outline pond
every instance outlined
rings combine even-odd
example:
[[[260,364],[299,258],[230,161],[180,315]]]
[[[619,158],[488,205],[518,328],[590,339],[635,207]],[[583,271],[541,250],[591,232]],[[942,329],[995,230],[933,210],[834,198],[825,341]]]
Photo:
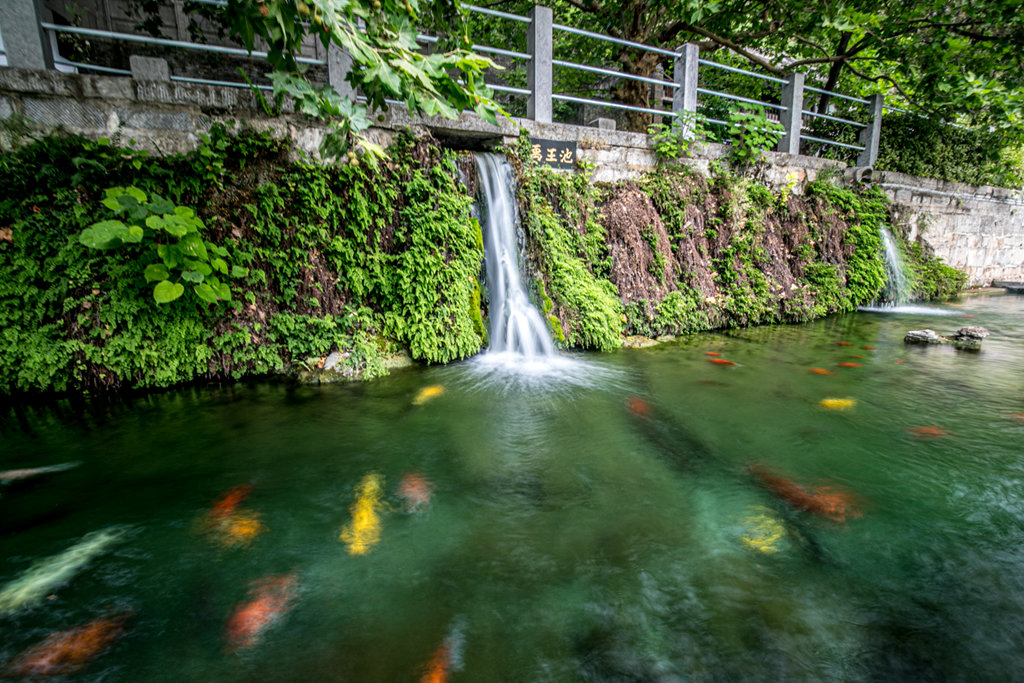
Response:
[[[23,404],[3,411],[1,470],[70,465],[33,476],[9,475],[0,488],[0,663],[12,675],[48,665],[89,681],[412,681],[925,680],[1006,679],[1024,663],[1024,457],[1024,296],[978,295],[947,305],[896,312],[860,312],[804,324],[701,334],[649,349],[564,357],[556,367],[516,373],[480,361],[404,371],[371,383],[298,387],[275,383],[189,389],[112,402]],[[947,334],[964,325],[982,325],[992,332],[979,351],[903,345],[905,331],[928,327]]]

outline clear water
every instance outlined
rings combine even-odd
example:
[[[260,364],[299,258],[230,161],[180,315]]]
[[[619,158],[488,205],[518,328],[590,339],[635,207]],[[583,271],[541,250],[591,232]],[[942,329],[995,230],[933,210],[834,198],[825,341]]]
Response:
[[[964,317],[939,318],[941,334],[972,323],[992,331],[979,354],[942,347],[904,347],[904,331],[936,324],[933,316],[857,313],[807,324],[698,335],[653,349],[573,356],[563,372],[519,379],[483,372],[473,363],[405,371],[373,383],[301,388],[270,384],[174,391],[115,403],[20,405],[1,412],[0,470],[79,462],[78,467],[0,486],[0,591],[39,559],[58,555],[89,532],[123,524],[132,530],[33,606],[0,617],[0,663],[53,633],[126,608],[135,613],[125,634],[70,681],[411,681],[422,676],[443,642],[451,644],[451,681],[1010,680],[1024,665],[1024,391],[1024,296],[978,296],[941,309]],[[233,652],[225,646],[229,620],[256,580],[295,572],[294,598],[252,645]],[[853,496],[861,516],[841,522],[792,509],[750,476],[753,463],[810,488],[826,484]],[[365,555],[352,555],[339,538],[366,475],[378,474],[383,495],[379,539]],[[247,544],[227,545],[204,526],[218,497],[241,483],[253,488],[240,505],[266,528]],[[752,519],[773,520],[782,530],[771,554],[746,546]],[[414,471],[432,484],[431,498],[408,513],[398,487]],[[849,410],[825,411],[818,401],[830,397],[856,400]],[[913,428],[935,426],[947,435],[924,439]],[[427,401],[419,391],[436,384],[445,388]],[[711,364],[709,350],[737,365]]]
[[[880,232],[883,248],[884,261],[887,277],[887,283],[882,298],[886,306],[895,306],[906,303],[910,298],[912,292],[906,266],[894,237],[887,228],[881,227]]]

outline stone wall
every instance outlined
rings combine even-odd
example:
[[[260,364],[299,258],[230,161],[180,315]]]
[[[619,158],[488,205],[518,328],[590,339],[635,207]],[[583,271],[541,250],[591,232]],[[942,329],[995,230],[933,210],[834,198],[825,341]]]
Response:
[[[908,226],[908,239],[924,242],[948,264],[966,272],[968,276],[968,287],[988,286],[994,281],[1024,282],[1024,192],[986,186],[974,186],[889,172],[879,172],[872,180],[883,189],[894,203],[902,223]]]
[[[215,121],[248,126],[294,140],[297,149],[314,157],[325,130],[319,122],[287,111],[280,117],[266,117],[251,90],[165,81],[138,81],[128,78],[43,72],[0,67],[0,120],[19,116],[35,131],[65,130],[93,138],[105,137],[120,145],[133,144],[163,155],[194,149]],[[1019,193],[999,188],[970,186],[884,172],[871,179],[889,194],[910,230],[909,238],[922,240],[950,265],[966,271],[971,286],[986,286],[994,280],[1024,282],[1024,201]],[[657,160],[653,143],[644,134],[554,123],[539,123],[525,119],[503,120],[496,127],[467,112],[456,119],[410,117],[404,107],[396,106],[375,114],[372,138],[384,145],[401,130],[428,131],[452,147],[484,149],[516,140],[523,128],[531,137],[576,142],[578,159],[590,165],[596,182],[612,182],[655,169]],[[823,171],[854,175],[843,163],[803,156],[770,153],[763,180],[776,187],[789,186],[796,192]],[[726,156],[727,146],[709,145],[686,163],[706,172],[713,160]],[[0,128],[0,148],[10,144],[11,132]]]

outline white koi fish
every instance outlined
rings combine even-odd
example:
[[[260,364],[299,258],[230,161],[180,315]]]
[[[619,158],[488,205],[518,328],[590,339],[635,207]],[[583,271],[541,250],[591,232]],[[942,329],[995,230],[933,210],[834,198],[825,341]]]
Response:
[[[15,481],[39,475],[67,470],[75,467],[80,463],[76,462],[72,462],[35,468],[19,469],[0,471],[0,483],[6,484]]]
[[[36,562],[18,578],[10,582],[0,590],[0,615],[6,615],[39,603],[53,590],[68,581],[94,557],[124,537],[128,531],[128,527],[116,526],[86,534],[79,542],[57,555]]]

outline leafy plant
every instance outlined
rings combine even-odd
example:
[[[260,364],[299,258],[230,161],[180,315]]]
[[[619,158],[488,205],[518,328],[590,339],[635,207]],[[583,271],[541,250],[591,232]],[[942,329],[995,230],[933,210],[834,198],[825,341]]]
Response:
[[[226,248],[205,240],[199,230],[205,226],[192,209],[174,204],[154,194],[151,199],[137,187],[115,187],[107,190],[101,203],[119,217],[94,223],[79,234],[79,242],[89,248],[107,251],[130,245],[148,246],[142,260],[151,260],[153,253],[160,259],[145,266],[143,274],[147,282],[155,283],[152,294],[158,304],[170,303],[185,293],[185,282],[190,283],[195,296],[203,302],[210,303],[231,299],[231,288],[221,277],[242,277],[248,274],[248,269],[236,265],[229,271]]]
[[[776,146],[784,130],[780,123],[768,120],[764,106],[746,104],[732,108],[728,118],[727,138],[731,145],[730,156],[740,166],[752,166],[763,160],[765,151]]]
[[[656,124],[649,126],[648,133],[655,144],[655,152],[660,160],[672,160],[692,156],[698,145],[702,144],[709,134],[705,117],[697,112],[684,112],[679,116],[674,118],[670,124]]]

